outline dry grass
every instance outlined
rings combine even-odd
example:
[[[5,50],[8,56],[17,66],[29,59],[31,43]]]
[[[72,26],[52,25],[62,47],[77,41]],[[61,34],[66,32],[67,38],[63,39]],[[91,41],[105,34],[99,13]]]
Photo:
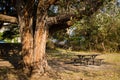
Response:
[[[52,53],[51,51],[50,55],[51,54],[54,59],[55,57],[54,62],[56,58],[57,63],[58,62],[62,64],[59,64],[55,67],[54,65],[54,69],[58,70],[60,75],[61,75],[62,79],[59,80],[120,80],[120,54],[118,53],[109,53],[103,54],[97,57],[98,58],[103,58],[104,60],[103,64],[100,66],[95,66],[91,65],[87,66],[75,66],[72,64],[66,64],[64,63],[71,60],[69,60],[72,56],[73,58],[73,55],[81,53],[85,54],[88,53],[86,54],[97,53],[95,52],[74,52],[58,49],[57,48],[58,52],[62,52],[60,53]],[[54,63],[56,63],[55,61]]]
[[[71,57],[72,59],[74,55],[77,54],[81,53],[85,54],[88,53],[86,54],[97,53],[95,52],[80,52],[70,51],[66,50],[68,51],[61,49],[57,49],[55,50],[51,50],[47,51],[48,55],[48,60],[49,64],[52,68],[58,72],[58,75],[62,78],[56,78],[48,76],[44,75],[46,76],[39,77],[39,79],[37,80],[120,80],[120,54],[116,53],[106,54],[108,53],[104,54],[103,54],[97,57],[98,58],[103,58],[104,60],[103,64],[100,66],[95,66],[91,65],[87,66],[79,66],[81,65],[75,66],[74,64],[70,63],[71,61]],[[29,77],[28,77],[20,71],[19,70],[15,70],[12,66],[12,69],[11,67],[7,65],[9,63],[6,63],[7,67],[6,68],[4,64],[4,66],[0,66],[0,80],[29,80]],[[33,79],[31,80],[35,80],[37,79]],[[1,59],[0,62],[2,61]],[[1,63],[0,65],[2,65]]]

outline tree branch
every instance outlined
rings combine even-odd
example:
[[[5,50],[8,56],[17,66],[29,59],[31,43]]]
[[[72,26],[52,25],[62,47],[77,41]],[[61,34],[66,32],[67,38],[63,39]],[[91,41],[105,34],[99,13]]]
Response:
[[[17,18],[15,17],[10,16],[2,14],[0,14],[0,21],[8,22],[13,23],[18,23]]]
[[[65,14],[61,14],[57,16],[53,17],[51,17],[47,18],[47,24],[50,26],[54,25],[52,24],[57,24],[69,21],[71,17],[74,17],[76,15],[72,13],[63,13]]]
[[[89,1],[85,3],[87,3],[85,9],[79,10],[78,9],[79,13],[77,16],[74,12],[72,13],[66,13],[62,15],[60,15],[53,17],[47,19],[47,22],[50,27],[50,33],[52,33],[58,30],[63,29],[64,29],[71,26],[73,24],[70,25],[66,22],[69,21],[71,17],[75,17],[79,20],[83,18],[85,16],[89,16],[89,17],[93,14],[103,5],[104,5],[104,1],[100,0],[102,1],[94,1],[96,2]],[[86,7],[89,6],[90,6],[90,8]]]
[[[49,33],[52,34],[57,31],[61,30],[62,29],[68,28],[73,24],[68,24],[73,22],[69,21],[66,21],[68,22],[65,22],[57,24],[53,24],[49,29]]]

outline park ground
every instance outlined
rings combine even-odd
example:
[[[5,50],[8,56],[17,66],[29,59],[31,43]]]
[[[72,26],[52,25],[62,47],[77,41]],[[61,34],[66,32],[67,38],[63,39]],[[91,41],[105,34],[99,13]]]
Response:
[[[11,59],[11,60],[4,58],[1,57],[0,60],[0,80],[32,80],[120,80],[120,54],[118,53],[100,53],[101,55],[97,57],[99,58],[103,58],[104,60],[102,64],[103,65],[97,66],[99,65],[86,65],[88,66],[80,65],[73,65],[75,64],[71,63],[72,59],[73,58],[75,54],[84,53],[99,53],[97,52],[84,52],[80,51],[78,52],[66,50],[61,49],[58,49],[54,50],[47,50],[47,56],[49,65],[50,65],[55,72],[56,73],[51,73],[51,75],[44,74],[43,76],[38,77],[38,79],[33,78],[31,79],[22,72],[21,70],[17,69],[16,70],[13,66],[12,60],[13,61],[13,63],[16,58],[16,56],[13,56]]]

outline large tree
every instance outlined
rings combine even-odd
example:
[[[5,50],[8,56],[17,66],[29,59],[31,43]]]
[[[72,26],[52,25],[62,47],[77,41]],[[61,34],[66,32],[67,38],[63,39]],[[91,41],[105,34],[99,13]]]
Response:
[[[25,66],[24,68],[30,72],[44,73],[45,71],[49,69],[49,67],[47,61],[45,52],[46,46],[46,41],[49,33],[52,33],[58,30],[63,29],[64,29],[71,26],[72,24],[70,20],[72,16],[78,20],[84,17],[85,16],[90,16],[95,12],[102,6],[107,2],[111,0],[10,0],[12,5],[16,4],[16,8],[15,8],[17,12],[15,15],[9,16],[5,16],[8,14],[6,13],[4,13],[0,14],[0,20],[3,21],[14,23],[18,23],[20,30],[22,45],[22,50],[23,62]],[[59,13],[57,13],[53,15],[49,15],[50,7],[56,5],[58,8],[59,6]],[[5,14],[7,14],[6,15],[2,15]]]

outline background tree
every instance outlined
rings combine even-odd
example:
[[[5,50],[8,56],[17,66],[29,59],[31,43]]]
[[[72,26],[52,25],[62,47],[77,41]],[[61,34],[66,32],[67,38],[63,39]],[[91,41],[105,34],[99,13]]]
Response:
[[[76,35],[70,36],[72,37],[63,36],[62,37],[61,33],[62,32],[54,34],[56,35],[56,34],[61,36],[61,37],[57,36],[58,39],[61,38],[63,39],[68,38],[69,44],[70,44],[72,45],[68,45],[73,49],[71,50],[86,50],[84,51],[88,50],[101,51],[113,52],[120,51],[119,46],[120,45],[119,42],[119,26],[120,28],[119,24],[120,22],[119,18],[120,7],[118,6],[118,2],[114,1],[112,2],[111,2],[100,9],[94,14],[92,16],[88,17],[87,16],[78,21],[76,21],[74,25],[72,26],[74,27],[70,27],[69,30],[70,30],[76,27],[76,30],[74,30],[75,34]]]

